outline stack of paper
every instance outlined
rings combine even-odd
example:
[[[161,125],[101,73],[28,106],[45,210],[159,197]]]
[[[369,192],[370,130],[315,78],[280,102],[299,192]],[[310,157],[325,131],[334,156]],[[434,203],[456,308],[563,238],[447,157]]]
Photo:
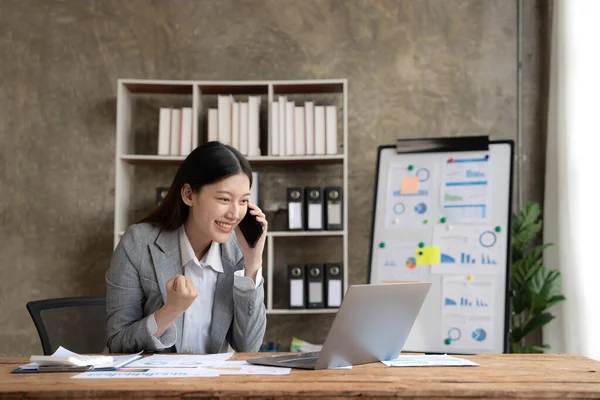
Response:
[[[25,372],[38,370],[40,366],[57,365],[93,365],[93,370],[113,370],[142,357],[139,353],[131,355],[115,356],[83,356],[73,352],[61,346],[50,356],[43,357],[37,356],[31,356],[30,361],[34,361],[19,367],[20,372]],[[101,361],[99,364],[97,361]]]

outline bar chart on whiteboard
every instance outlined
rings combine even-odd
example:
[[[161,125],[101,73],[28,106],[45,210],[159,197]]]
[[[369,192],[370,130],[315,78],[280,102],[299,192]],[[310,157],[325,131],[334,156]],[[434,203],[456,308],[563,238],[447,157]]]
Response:
[[[479,153],[471,156],[460,158],[449,157],[442,162],[442,178],[441,203],[449,222],[489,222],[491,211],[491,182],[489,178],[491,160],[488,153]]]

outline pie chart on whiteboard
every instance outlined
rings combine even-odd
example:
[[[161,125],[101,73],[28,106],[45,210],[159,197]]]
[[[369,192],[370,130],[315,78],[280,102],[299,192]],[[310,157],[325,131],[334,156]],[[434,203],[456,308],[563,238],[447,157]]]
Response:
[[[485,340],[487,335],[485,330],[481,328],[480,328],[473,330],[472,335],[473,339],[479,342],[481,342]]]

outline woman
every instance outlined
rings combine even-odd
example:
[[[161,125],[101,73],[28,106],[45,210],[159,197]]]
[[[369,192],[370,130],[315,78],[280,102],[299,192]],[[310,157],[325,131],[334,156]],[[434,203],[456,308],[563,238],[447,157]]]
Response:
[[[216,142],[209,142],[195,149],[180,166],[163,202],[147,216],[126,231],[115,251],[106,278],[107,325],[108,349],[110,353],[135,353],[141,351],[165,351],[200,354],[226,352],[229,344],[236,352],[254,352],[259,350],[266,329],[266,316],[262,270],[262,256],[267,229],[265,215],[256,205],[249,203],[252,174],[248,161],[233,147]],[[255,247],[250,248],[237,226],[248,210],[263,225],[263,233]]]

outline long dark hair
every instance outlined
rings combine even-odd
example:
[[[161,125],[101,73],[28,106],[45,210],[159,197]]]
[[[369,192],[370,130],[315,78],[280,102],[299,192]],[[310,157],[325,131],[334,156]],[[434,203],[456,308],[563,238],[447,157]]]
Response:
[[[248,161],[240,152],[231,146],[213,141],[199,146],[189,154],[179,168],[163,202],[137,223],[149,223],[167,230],[175,230],[187,220],[189,213],[189,208],[183,201],[181,197],[181,190],[186,183],[190,185],[192,190],[197,193],[204,185],[210,184],[242,172],[247,175],[252,187],[252,170]]]

